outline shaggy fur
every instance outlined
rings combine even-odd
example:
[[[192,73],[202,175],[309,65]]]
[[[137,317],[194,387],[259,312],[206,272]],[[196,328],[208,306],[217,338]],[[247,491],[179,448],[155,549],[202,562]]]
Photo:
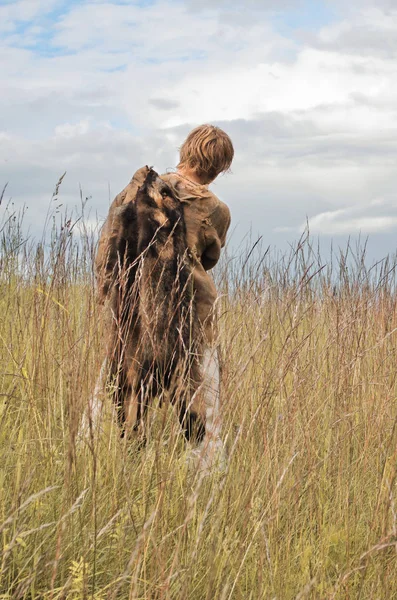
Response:
[[[155,171],[150,170],[143,185],[138,191],[135,201],[122,207],[122,226],[117,246],[118,257],[117,272],[111,295],[111,306],[114,322],[111,344],[111,376],[110,383],[113,387],[120,423],[127,430],[136,429],[143,418],[149,402],[155,397],[162,397],[167,393],[172,403],[177,404],[179,419],[188,440],[193,436],[199,441],[205,435],[205,422],[190,405],[192,397],[200,382],[199,356],[200,348],[195,329],[195,313],[191,262],[186,239],[186,228],[182,203],[177,199],[168,185],[160,179]]]

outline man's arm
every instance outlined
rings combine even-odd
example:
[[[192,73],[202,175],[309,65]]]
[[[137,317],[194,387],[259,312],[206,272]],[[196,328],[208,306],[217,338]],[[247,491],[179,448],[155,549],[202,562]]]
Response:
[[[210,270],[216,265],[219,259],[221,250],[224,246],[226,242],[226,236],[230,225],[231,219],[229,208],[224,203],[220,203],[211,215],[209,219],[208,227],[205,233],[206,242],[206,246],[201,258],[201,261],[205,270]]]

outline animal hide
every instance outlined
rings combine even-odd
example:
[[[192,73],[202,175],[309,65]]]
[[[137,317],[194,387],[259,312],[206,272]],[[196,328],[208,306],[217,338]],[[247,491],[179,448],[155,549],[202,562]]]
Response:
[[[172,190],[157,174],[154,170],[150,169],[143,185],[139,188],[135,200],[120,208],[121,229],[117,245],[118,259],[117,270],[111,296],[112,311],[116,325],[113,341],[113,375],[117,373],[116,400],[121,409],[121,421],[126,420],[123,411],[124,398],[131,393],[140,396],[144,387],[146,396],[156,396],[162,390],[170,390],[178,377],[187,376],[186,380],[194,384],[194,372],[199,368],[196,364],[197,347],[191,259],[186,239],[186,229],[183,206]],[[137,414],[138,421],[143,409],[141,405]]]

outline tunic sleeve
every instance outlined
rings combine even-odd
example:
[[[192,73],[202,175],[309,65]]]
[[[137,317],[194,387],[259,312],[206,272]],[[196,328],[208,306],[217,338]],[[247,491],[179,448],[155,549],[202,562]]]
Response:
[[[225,204],[220,202],[217,207],[206,221],[205,242],[205,248],[200,260],[205,270],[209,270],[213,268],[219,260],[221,249],[225,246],[227,232],[230,226],[231,218],[229,209]]]

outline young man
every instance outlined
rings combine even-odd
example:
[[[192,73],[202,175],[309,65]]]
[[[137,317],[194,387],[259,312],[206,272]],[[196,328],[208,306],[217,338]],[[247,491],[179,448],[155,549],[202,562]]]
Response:
[[[100,377],[91,408],[93,413],[98,413],[98,396],[105,380],[113,379],[115,398],[124,428],[128,432],[136,428],[143,418],[149,395],[153,396],[161,394],[158,382],[162,376],[162,387],[176,389],[175,374],[182,373],[187,380],[188,394],[179,404],[179,415],[186,437],[199,444],[199,452],[204,447],[203,457],[210,460],[216,449],[221,449],[219,403],[219,369],[215,315],[216,289],[209,271],[217,264],[230,223],[230,210],[207,187],[219,174],[228,171],[233,160],[234,150],[229,136],[219,128],[209,125],[203,125],[191,131],[180,150],[180,160],[175,172],[165,174],[159,179],[153,171],[145,167],[137,171],[129,184],[114,200],[101,233],[96,260],[96,269],[99,301],[105,305],[110,335]],[[152,361],[158,366],[144,366],[148,361],[143,357],[153,337],[148,334],[148,322],[153,323],[154,304],[170,303],[171,296],[161,298],[158,290],[175,288],[172,284],[160,285],[159,281],[167,276],[167,270],[176,274],[187,269],[182,295],[189,295],[191,310],[190,319],[194,321],[190,329],[190,341],[183,340],[183,334],[179,335],[187,356],[194,357],[183,361],[179,350],[179,358],[161,362],[155,355]],[[133,271],[133,280],[139,282],[135,292],[133,307],[130,300],[121,307],[121,289],[125,289]],[[158,251],[158,232],[168,228],[168,236]],[[143,234],[144,223],[156,223],[152,232]],[[180,330],[183,326],[173,323],[169,333]],[[169,344],[165,337],[156,342],[159,347]],[[156,293],[146,291],[151,284],[151,277],[156,288]],[[156,258],[151,264],[149,255],[150,251]],[[142,239],[153,236],[153,242],[149,238],[143,246]],[[184,362],[184,368],[178,371],[179,362]],[[142,255],[141,267],[136,266]],[[152,312],[151,320],[146,314]]]

